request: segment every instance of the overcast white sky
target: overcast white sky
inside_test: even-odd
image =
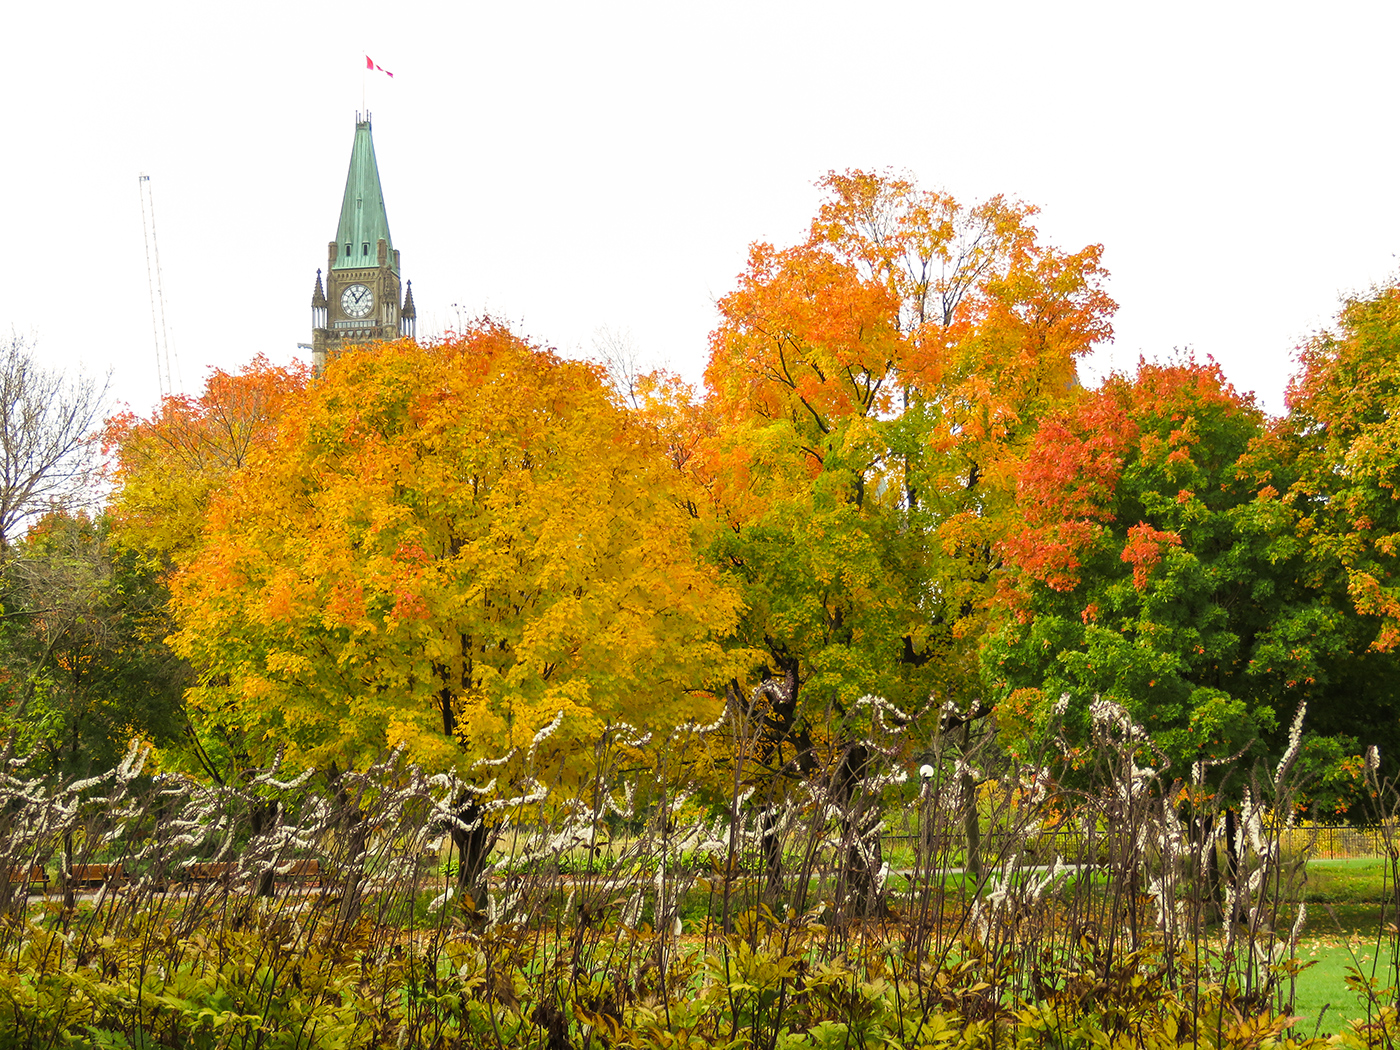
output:
[[[210,366],[235,368],[259,352],[287,361],[310,336],[310,291],[336,224],[368,53],[396,77],[370,80],[368,97],[390,224],[419,308],[421,335],[486,310],[567,353],[587,352],[600,325],[629,331],[645,357],[699,379],[716,300],[731,288],[752,240],[797,241],[818,201],[812,182],[828,169],[894,167],[970,202],[1001,192],[1041,206],[1041,236],[1070,251],[1100,241],[1119,305],[1116,342],[1097,351],[1090,372],[1187,347],[1217,357],[1234,383],[1280,411],[1293,346],[1334,314],[1340,296],[1393,276],[1400,247],[1400,142],[1395,117],[1400,4],[873,3],[233,3],[6,3],[0,11],[0,83],[8,110],[0,183],[6,214],[0,263],[0,327],[32,335],[48,362],[114,374],[114,394],[144,413],[158,392],[137,174],[152,176],[169,328],[186,389],[197,389]]]

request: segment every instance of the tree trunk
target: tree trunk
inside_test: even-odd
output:
[[[474,796],[464,793],[456,799],[456,816],[466,828],[453,824],[450,833],[458,854],[457,888],[460,894],[469,899],[476,910],[484,910],[488,891],[484,876],[491,849],[495,841],[495,830],[487,824],[484,811]]]
[[[1225,816],[1226,871],[1220,886],[1220,896],[1222,903],[1222,914],[1224,921],[1233,924],[1237,922],[1241,913],[1247,902],[1241,900],[1238,891],[1235,896],[1234,905],[1229,915],[1223,915],[1223,904],[1228,898],[1229,887],[1234,887],[1238,890],[1241,886],[1237,818],[1233,809],[1226,809]]]
[[[1222,920],[1223,915],[1224,893],[1224,885],[1214,840],[1214,816],[1205,816],[1200,819],[1202,849],[1205,851],[1205,875],[1206,885],[1198,889],[1198,896],[1202,905],[1202,918],[1204,922],[1209,923]]]
[[[337,924],[343,935],[348,934],[359,914],[364,878],[364,863],[367,840],[367,830],[363,813],[356,811],[347,839],[343,893]]]
[[[758,753],[760,763],[771,771],[767,799],[760,817],[760,850],[764,875],[764,897],[775,902],[783,891],[782,844],[778,823],[784,780],[794,772],[810,774],[816,767],[810,735],[805,725],[800,725],[797,716],[799,692],[799,664],[796,658],[778,659],[781,678],[769,673],[759,687],[758,694],[768,701],[762,717]],[[784,748],[791,745],[795,754],[790,758],[785,758]],[[804,895],[805,887],[799,893],[799,899]],[[736,688],[731,695],[738,697]]]
[[[964,869],[967,874],[971,875],[975,884],[980,884],[983,876],[981,857],[982,846],[977,795],[977,782],[970,772],[963,772],[959,778],[959,786],[963,800],[963,825],[965,841],[965,854]]]
[[[800,685],[798,661],[794,658],[785,658],[778,662],[782,678],[768,674],[758,689],[768,701],[768,708],[764,713],[760,746],[760,761],[779,772],[791,766],[804,773],[811,773],[815,767],[810,736],[805,727],[798,727],[797,711]],[[792,760],[783,760],[783,745],[791,745],[795,752]]]
[[[342,828],[345,838],[345,851],[340,859],[343,876],[340,905],[334,927],[342,937],[348,934],[359,913],[364,874],[363,868],[368,838],[368,829],[365,815],[342,781],[341,775],[332,761],[328,773],[335,797],[340,809],[336,822]]]
[[[882,851],[879,835],[880,813],[862,789],[870,761],[869,751],[863,744],[854,744],[847,749],[837,768],[834,785],[842,810],[843,841],[846,849],[846,861],[842,877],[845,884],[845,898],[850,904],[844,910],[847,918],[861,916],[884,916],[886,909],[880,873],[883,866]]]
[[[249,816],[251,830],[255,838],[271,835],[279,821],[280,813],[278,805],[271,802],[262,802],[252,805]],[[272,897],[275,891],[275,873],[277,857],[268,858],[267,866],[259,871],[255,891],[255,897]]]
[[[764,871],[765,899],[771,903],[776,901],[781,894],[783,877],[782,866],[782,844],[778,826],[778,806],[771,801],[763,806],[760,817],[761,838],[760,845]]]
[[[983,877],[981,858],[982,845],[977,793],[978,784],[971,768],[964,759],[959,779],[959,788],[963,805],[963,822],[965,842],[965,853],[964,870],[973,877],[974,885],[980,885]],[[970,749],[971,733],[971,724],[976,715],[976,707],[962,724],[962,752],[965,757]]]
[[[65,911],[72,912],[76,904],[76,889],[72,875],[74,860],[73,834],[71,828],[63,832],[63,856],[61,876],[64,906]]]

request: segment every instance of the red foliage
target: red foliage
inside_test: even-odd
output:
[[[1126,542],[1120,560],[1133,566],[1134,587],[1140,591],[1145,587],[1152,570],[1160,562],[1165,548],[1181,545],[1181,535],[1172,531],[1158,530],[1143,521],[1128,530]]]
[[[1135,376],[1113,375],[1097,391],[1084,393],[1068,407],[1042,420],[1018,479],[1017,504],[1025,528],[1002,543],[1003,555],[1023,574],[1060,592],[1074,589],[1084,553],[1115,522],[1124,465],[1131,460],[1166,470],[1170,477],[1187,478],[1195,468],[1202,419],[1258,415],[1250,397],[1239,395],[1225,380],[1217,363],[1192,361],[1163,364],[1140,362]],[[1134,566],[1134,585],[1142,589],[1166,546],[1180,543],[1179,535],[1142,523],[1129,528],[1121,559]],[[1193,500],[1195,491],[1184,483],[1174,491],[1177,504]]]

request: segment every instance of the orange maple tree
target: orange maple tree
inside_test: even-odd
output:
[[[1396,513],[1397,467],[1400,463],[1400,444],[1396,420],[1400,401],[1395,392],[1400,372],[1400,288],[1387,287],[1345,303],[1337,330],[1321,332],[1302,346],[1300,371],[1289,386],[1286,437],[1299,456],[1300,476],[1291,494],[1302,511],[1317,554],[1332,561],[1355,610],[1377,627],[1368,645],[1379,653],[1400,649],[1400,513]]]
[[[311,373],[305,365],[276,366],[260,355],[236,372],[212,370],[200,395],[166,396],[149,419],[127,410],[108,419],[103,431],[104,446],[112,459],[113,511],[118,541],[146,551],[165,563],[183,561],[197,548],[210,500],[248,460],[255,448],[271,440],[286,405],[305,391]]]
[[[1042,243],[1031,224],[1034,208],[998,197],[971,207],[888,174],[848,171],[821,180],[825,198],[804,242],[786,249],[756,243],[735,290],[721,299],[706,376],[713,425],[693,464],[717,512],[713,555],[743,587],[747,602],[741,640],[767,657],[756,676],[773,699],[772,732],[786,740],[820,719],[798,699],[804,689],[828,710],[843,709],[868,691],[915,702],[936,690],[946,697],[976,689],[975,642],[990,589],[990,567],[1021,457],[1039,416],[1074,388],[1075,359],[1112,332],[1098,245],[1067,254]]]

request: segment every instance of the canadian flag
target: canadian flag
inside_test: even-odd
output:
[[[394,74],[377,65],[367,54],[366,57],[366,69],[377,71],[384,73],[391,78],[395,75]]]

